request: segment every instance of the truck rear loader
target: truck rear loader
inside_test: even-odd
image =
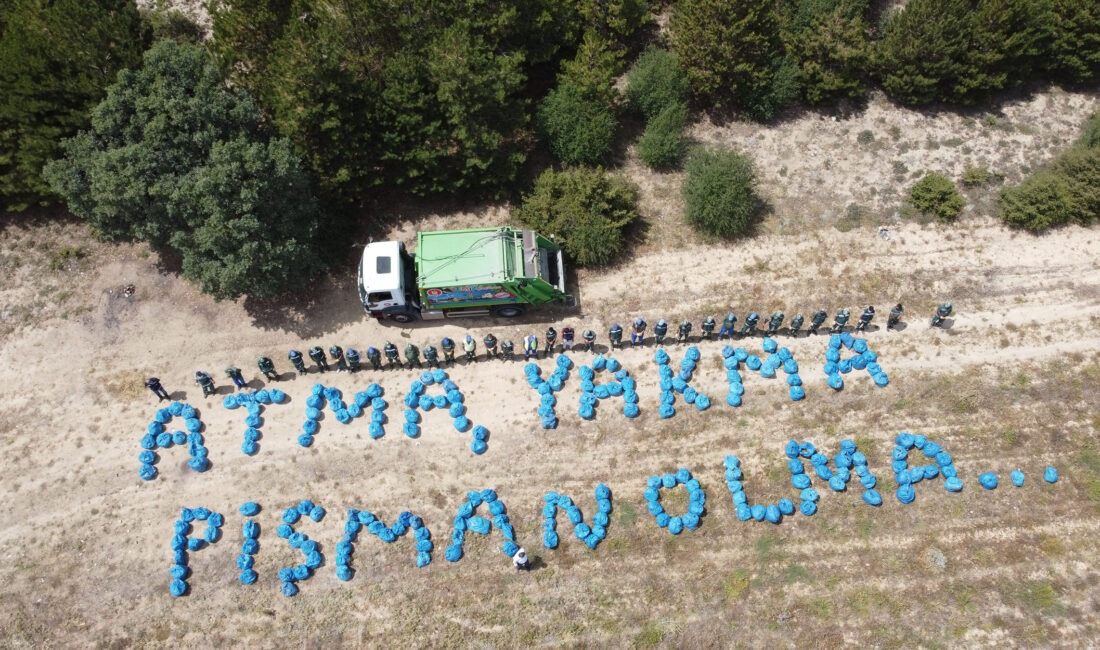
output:
[[[365,248],[359,270],[358,286],[361,301],[368,314],[380,320],[390,319],[402,323],[420,319],[489,315],[512,318],[523,314],[529,306],[550,303],[573,304],[573,298],[565,293],[564,267],[561,246],[533,231],[507,227],[417,233],[416,254],[409,253],[400,241],[371,242]]]

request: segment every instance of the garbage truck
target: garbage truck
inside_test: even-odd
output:
[[[361,301],[367,313],[381,321],[392,320],[398,323],[461,316],[484,316],[515,317],[524,313],[529,306],[551,303],[572,305],[574,301],[565,291],[565,272],[561,246],[533,231],[509,227],[417,232],[417,246],[412,255],[401,241],[370,242],[365,247],[359,268],[358,287]]]

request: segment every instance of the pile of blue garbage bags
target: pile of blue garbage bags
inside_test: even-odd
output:
[[[606,537],[610,514],[612,510],[611,493],[606,484],[600,483],[595,490],[597,511],[593,518],[591,525],[585,523],[581,511],[568,496],[552,491],[547,492],[544,496],[543,517],[543,543],[546,548],[553,549],[559,545],[559,537],[556,530],[557,518],[559,509],[563,510],[574,527],[574,535],[587,545],[589,549],[595,549],[602,540]]]
[[[304,533],[295,531],[294,526],[303,516],[317,522],[322,521],[326,514],[325,509],[309,500],[303,500],[295,507],[286,508],[282,516],[283,523],[279,525],[276,532],[279,537],[286,539],[291,547],[300,550],[305,559],[303,563],[298,565],[279,569],[278,576],[282,584],[281,590],[286,597],[293,597],[300,591],[296,583],[309,579],[315,569],[321,565],[323,558],[319,545]]]
[[[494,526],[506,540],[501,548],[502,552],[510,558],[520,549],[515,540],[515,533],[507,515],[504,503],[497,498],[496,492],[492,489],[485,489],[480,491],[471,491],[467,493],[467,499],[460,507],[453,521],[454,526],[450,543],[445,552],[445,559],[450,562],[457,562],[462,558],[466,532],[469,531],[484,535],[488,534]],[[493,519],[477,516],[473,514],[480,505],[485,505]]]
[[[209,468],[208,451],[204,444],[202,433],[203,425],[195,408],[188,404],[176,401],[157,411],[140,442],[143,451],[139,453],[139,476],[144,480],[153,480],[158,472],[156,467],[159,457],[155,450],[170,448],[174,445],[187,445],[191,458],[187,463],[196,472],[204,472]],[[183,418],[187,433],[178,430],[170,433],[166,431],[166,425],[175,417]]]
[[[827,376],[827,384],[835,390],[842,390],[844,383],[842,376],[854,370],[867,370],[876,385],[883,388],[889,383],[889,379],[878,363],[876,353],[868,347],[866,340],[862,338],[856,338],[846,331],[839,334],[831,334],[826,354],[826,362],[823,366],[823,370]],[[842,347],[852,350],[856,355],[846,359],[840,359]]]
[[[224,524],[224,516],[203,507],[183,508],[179,518],[174,525],[174,534],[170,543],[174,561],[170,571],[171,581],[168,589],[173,597],[185,596],[189,588],[186,581],[190,574],[188,566],[188,553],[199,550],[218,541],[221,536],[221,528]],[[202,537],[191,537],[194,521],[205,521],[207,525]]]
[[[287,398],[286,394],[278,389],[262,389],[256,391],[227,395],[223,400],[223,406],[228,409],[235,409],[244,406],[248,413],[244,421],[246,428],[241,449],[245,455],[254,455],[258,450],[257,442],[261,437],[260,428],[263,423],[262,413],[266,404],[283,404]]]
[[[698,480],[693,478],[690,471],[684,467],[673,473],[652,476],[647,479],[647,485],[644,495],[649,513],[654,516],[658,526],[667,529],[672,535],[678,535],[684,530],[695,530],[701,524],[701,518],[705,513],[706,495]],[[684,485],[688,492],[689,504],[687,512],[681,515],[670,515],[666,513],[660,501],[661,490],[674,488],[679,485]]]
[[[411,382],[409,390],[404,399],[405,406],[403,431],[409,438],[416,438],[421,434],[421,411],[427,412],[433,409],[446,409],[453,422],[454,428],[461,433],[472,430],[471,450],[476,454],[483,454],[487,449],[488,430],[482,425],[474,426],[466,415],[464,396],[455,383],[449,379],[445,371],[438,368],[421,374],[420,378]],[[439,384],[445,393],[433,396],[426,395],[427,388],[435,384]]]
[[[433,547],[430,530],[425,526],[421,518],[407,511],[401,513],[391,527],[387,525],[368,510],[349,509],[343,538],[336,546],[336,576],[343,581],[349,581],[355,573],[349,565],[359,533],[363,529],[387,543],[393,543],[408,531],[412,531],[415,539],[416,563],[419,568],[430,564]]]

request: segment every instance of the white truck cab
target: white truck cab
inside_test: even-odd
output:
[[[361,302],[372,316],[380,318],[384,315],[389,315],[400,321],[405,320],[399,317],[405,313],[414,314],[419,311],[413,280],[413,261],[406,251],[403,243],[398,241],[370,242],[365,248],[360,265],[358,283]]]

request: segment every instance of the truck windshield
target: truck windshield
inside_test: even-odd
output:
[[[367,300],[369,304],[374,304],[394,299],[390,291],[386,291],[384,292],[370,292],[368,295]]]

